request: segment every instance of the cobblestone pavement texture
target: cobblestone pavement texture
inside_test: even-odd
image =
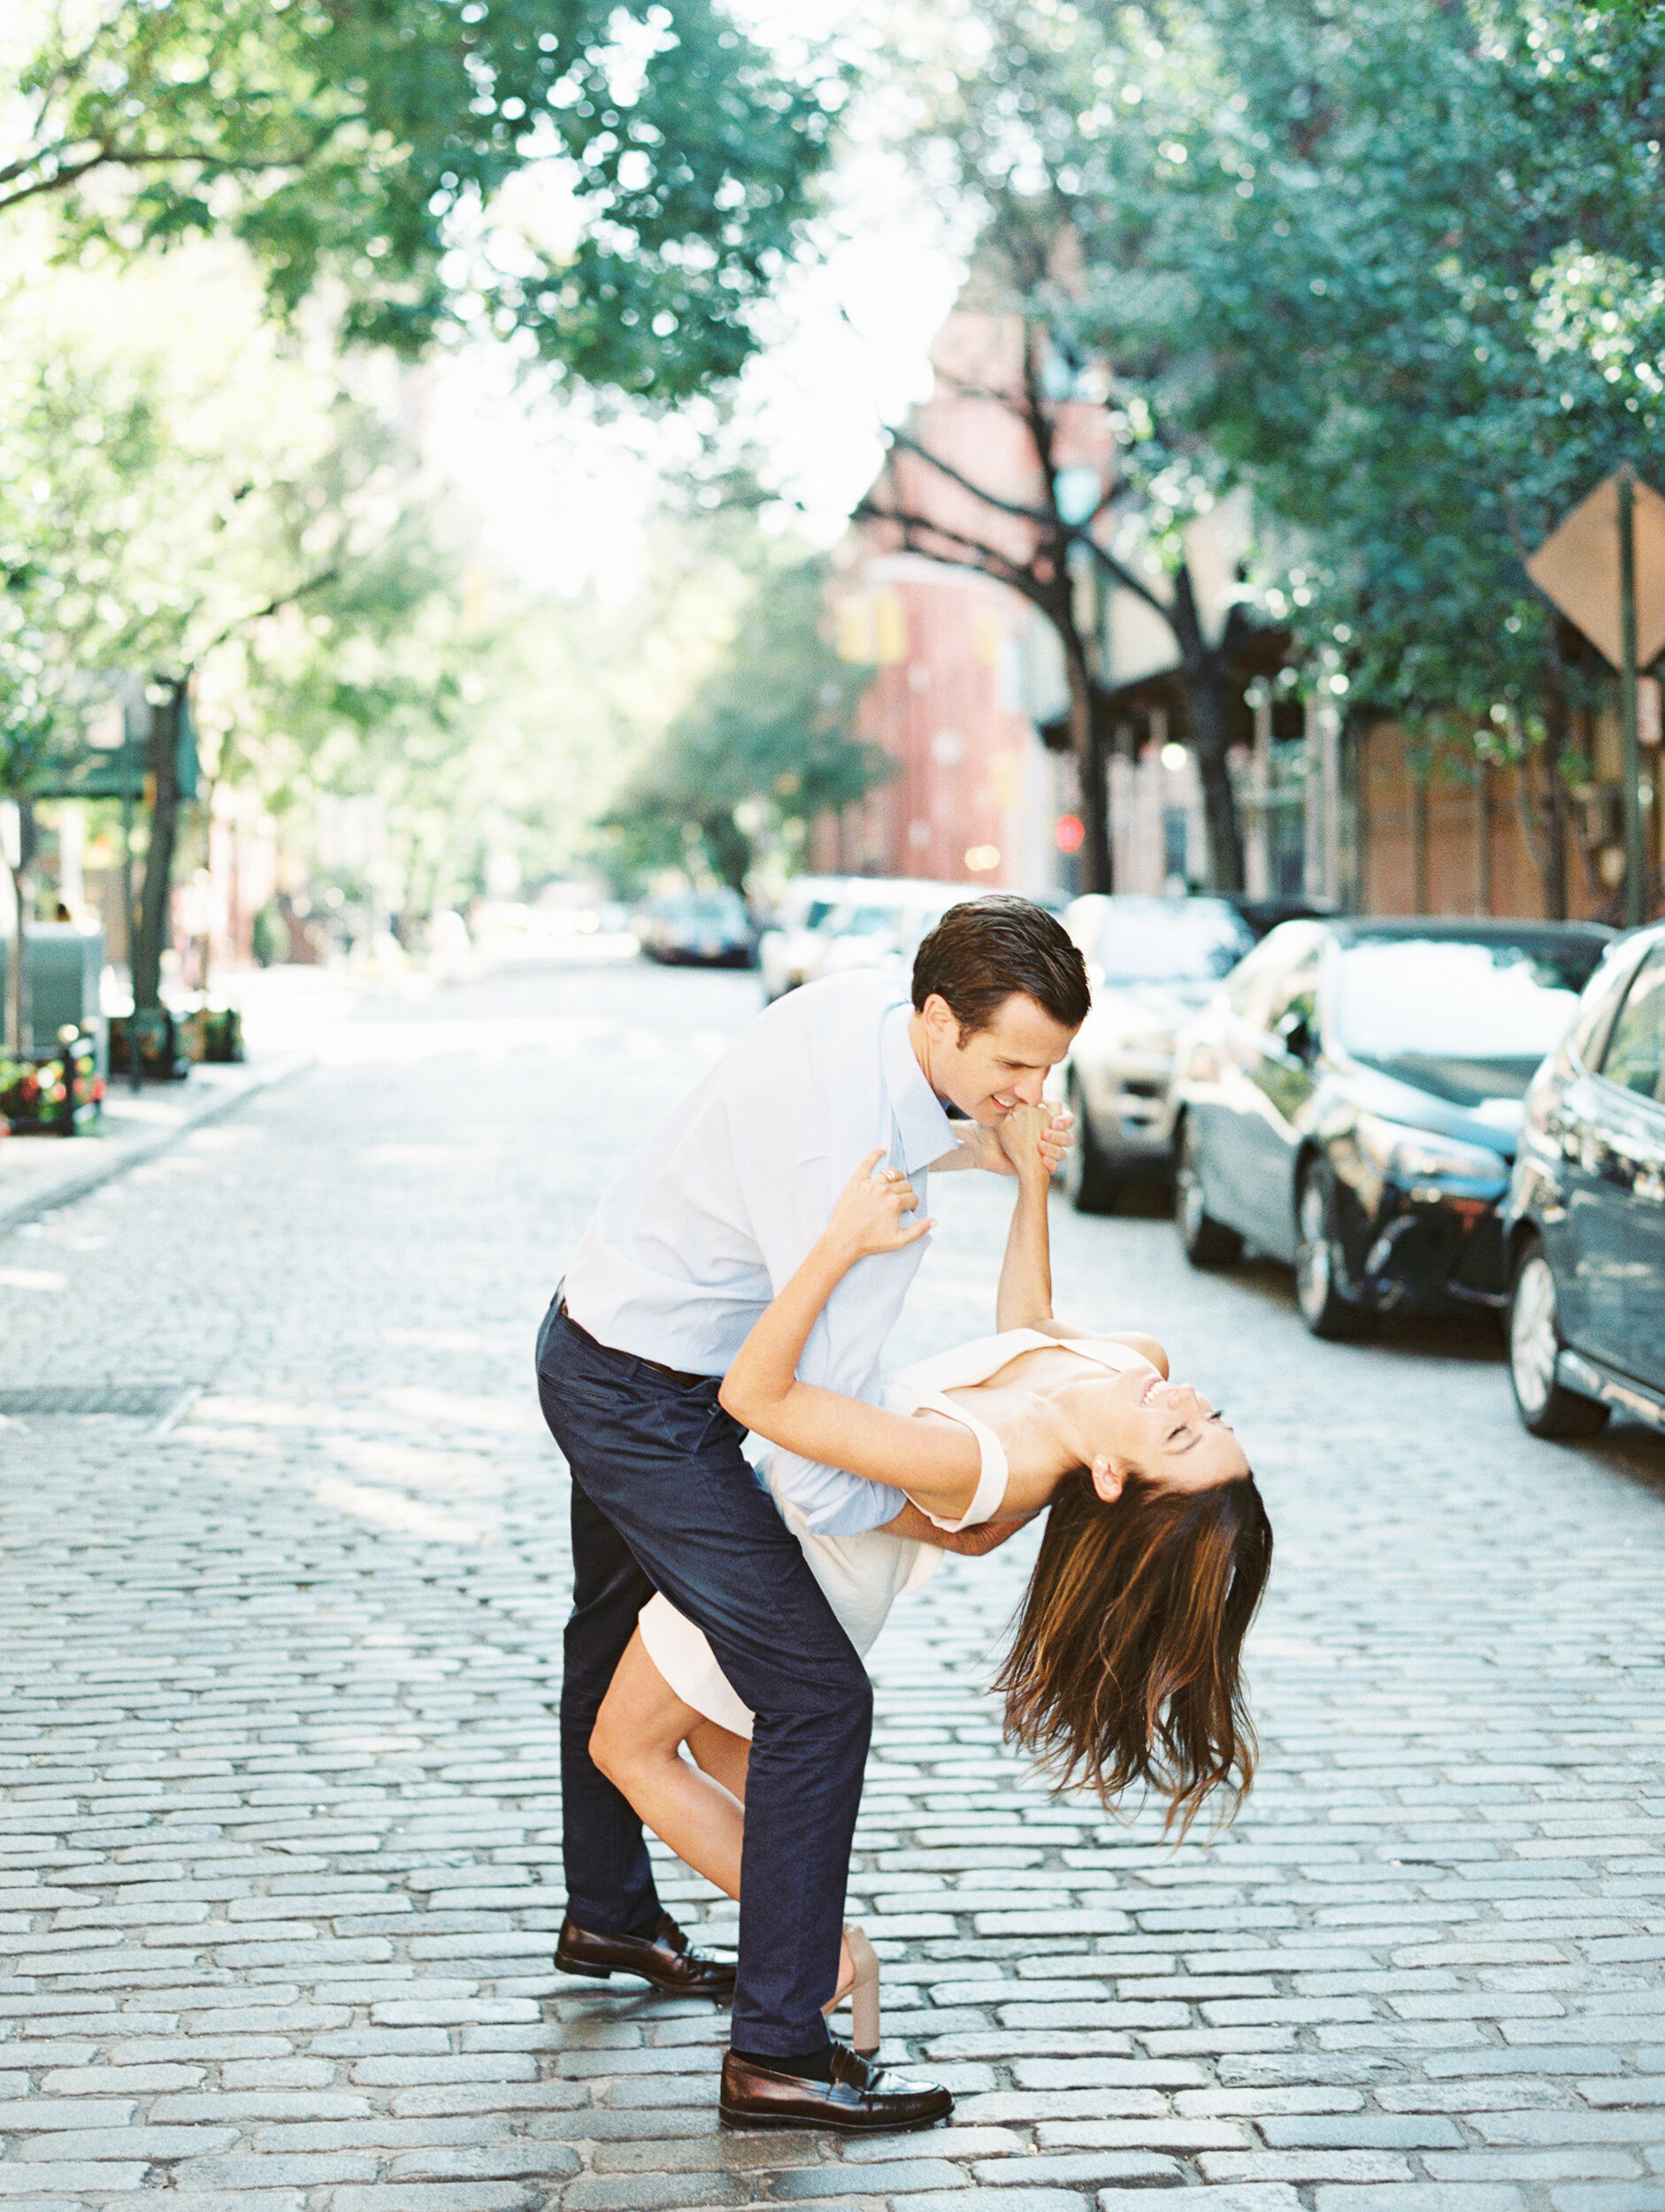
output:
[[[879,1709],[850,1899],[886,1959],[887,2047],[945,2076],[959,2101],[941,2131],[878,2141],[719,2134],[713,2099],[725,2017],[707,2006],[564,1981],[550,1970],[560,1904],[554,1699],[565,1583],[564,1481],[529,1385],[532,1330],[605,1172],[752,1010],[754,979],[619,968],[505,977],[361,1017],[332,1034],[321,1064],[1,1247],[0,1383],[202,1385],[203,1394],[165,1435],[121,1418],[18,1422],[3,1429],[4,1833],[0,1836],[0,2208],[70,2212],[160,2190],[184,2212],[501,2212],[795,2203],[935,2212],[977,2193],[984,2212],[1116,2212],[1149,2200],[1226,2212],[1645,2212],[1665,2206],[1665,1708],[1661,1673],[1665,1452],[1634,1431],[1573,1452],[1523,1437],[1488,1330],[1427,1325],[1346,1348],[1308,1340],[1274,1269],[1194,1277],[1155,1215],[1055,1218],[1061,1305],[1093,1321],[1147,1325],[1229,1409],[1262,1473],[1280,1547],[1252,1668],[1265,1762],[1236,1829],[1170,1850],[1148,1814],[1120,1825],[1080,1800],[1055,1801],[1002,1746],[986,1680],[1028,1549],[957,1562],[899,1611],[873,1658]],[[932,1193],[942,1223],[894,1350],[908,1358],[988,1327],[1006,1193],[970,1177]],[[667,1865],[673,1906],[720,1940],[732,1909]]]

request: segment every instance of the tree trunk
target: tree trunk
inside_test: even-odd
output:
[[[1108,893],[1113,889],[1114,870],[1109,833],[1107,764],[1101,737],[1101,717],[1095,712],[1092,685],[1079,637],[1059,623],[1060,636],[1063,642],[1070,693],[1069,719],[1072,750],[1075,757],[1084,836],[1080,850],[1080,877],[1082,892]]]
[[[1244,887],[1244,860],[1241,831],[1227,757],[1231,734],[1231,704],[1236,694],[1220,649],[1207,644],[1188,564],[1183,564],[1175,575],[1170,626],[1180,653],[1189,733],[1201,785],[1208,841],[1212,890],[1239,893]]]
[[[145,860],[138,934],[133,966],[134,1012],[159,1006],[162,955],[170,935],[172,874],[179,807],[177,772],[180,716],[186,694],[186,679],[169,682],[166,699],[151,708],[150,771],[153,785],[150,841]]]
[[[1235,693],[1216,654],[1208,654],[1200,666],[1185,670],[1185,684],[1188,722],[1202,789],[1210,859],[1211,889],[1221,893],[1240,892],[1245,888],[1243,845],[1235,791],[1227,758],[1231,739],[1231,704]]]
[[[7,965],[4,1035],[5,1051],[19,1059],[29,1056],[33,1048],[31,998],[27,961],[28,872],[27,864],[12,865],[8,857],[8,872],[12,881],[16,918]],[[27,833],[20,827],[20,839]]]
[[[699,818],[701,835],[709,863],[724,884],[744,896],[747,875],[756,859],[751,841],[736,823],[731,810],[717,810]]]

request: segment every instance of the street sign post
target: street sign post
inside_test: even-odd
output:
[[[1528,573],[1543,594],[1585,634],[1620,674],[1626,926],[1638,926],[1644,919],[1645,859],[1637,673],[1665,650],[1665,501],[1625,465],[1576,506],[1525,564]]]

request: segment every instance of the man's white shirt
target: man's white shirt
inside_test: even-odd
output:
[[[790,1278],[825,1225],[834,1201],[864,1155],[877,1148],[908,1174],[926,1212],[926,1167],[956,1148],[957,1135],[919,1067],[909,1034],[909,1003],[896,978],[861,972],[810,984],[779,1001],[756,1018],[694,1092],[638,1149],[610,1180],[564,1277],[568,1310],[601,1343],[682,1371],[723,1374],[763,1308]],[[797,1371],[809,1382],[877,1402],[881,1352],[924,1252],[923,1239],[898,1252],[863,1257],[840,1281],[812,1331]],[[777,1450],[774,1479],[812,1530],[840,1537],[862,1533],[892,1520],[905,1502],[901,1491]]]

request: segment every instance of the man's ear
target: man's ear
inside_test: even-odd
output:
[[[1093,1460],[1090,1470],[1090,1478],[1096,1494],[1106,1503],[1114,1503],[1118,1500],[1123,1489],[1124,1478],[1124,1471],[1115,1466],[1107,1455],[1099,1455]]]
[[[948,1002],[940,994],[932,993],[928,995],[921,1012],[921,1017],[932,1036],[946,1041],[957,1041],[959,1030],[958,1021]]]

